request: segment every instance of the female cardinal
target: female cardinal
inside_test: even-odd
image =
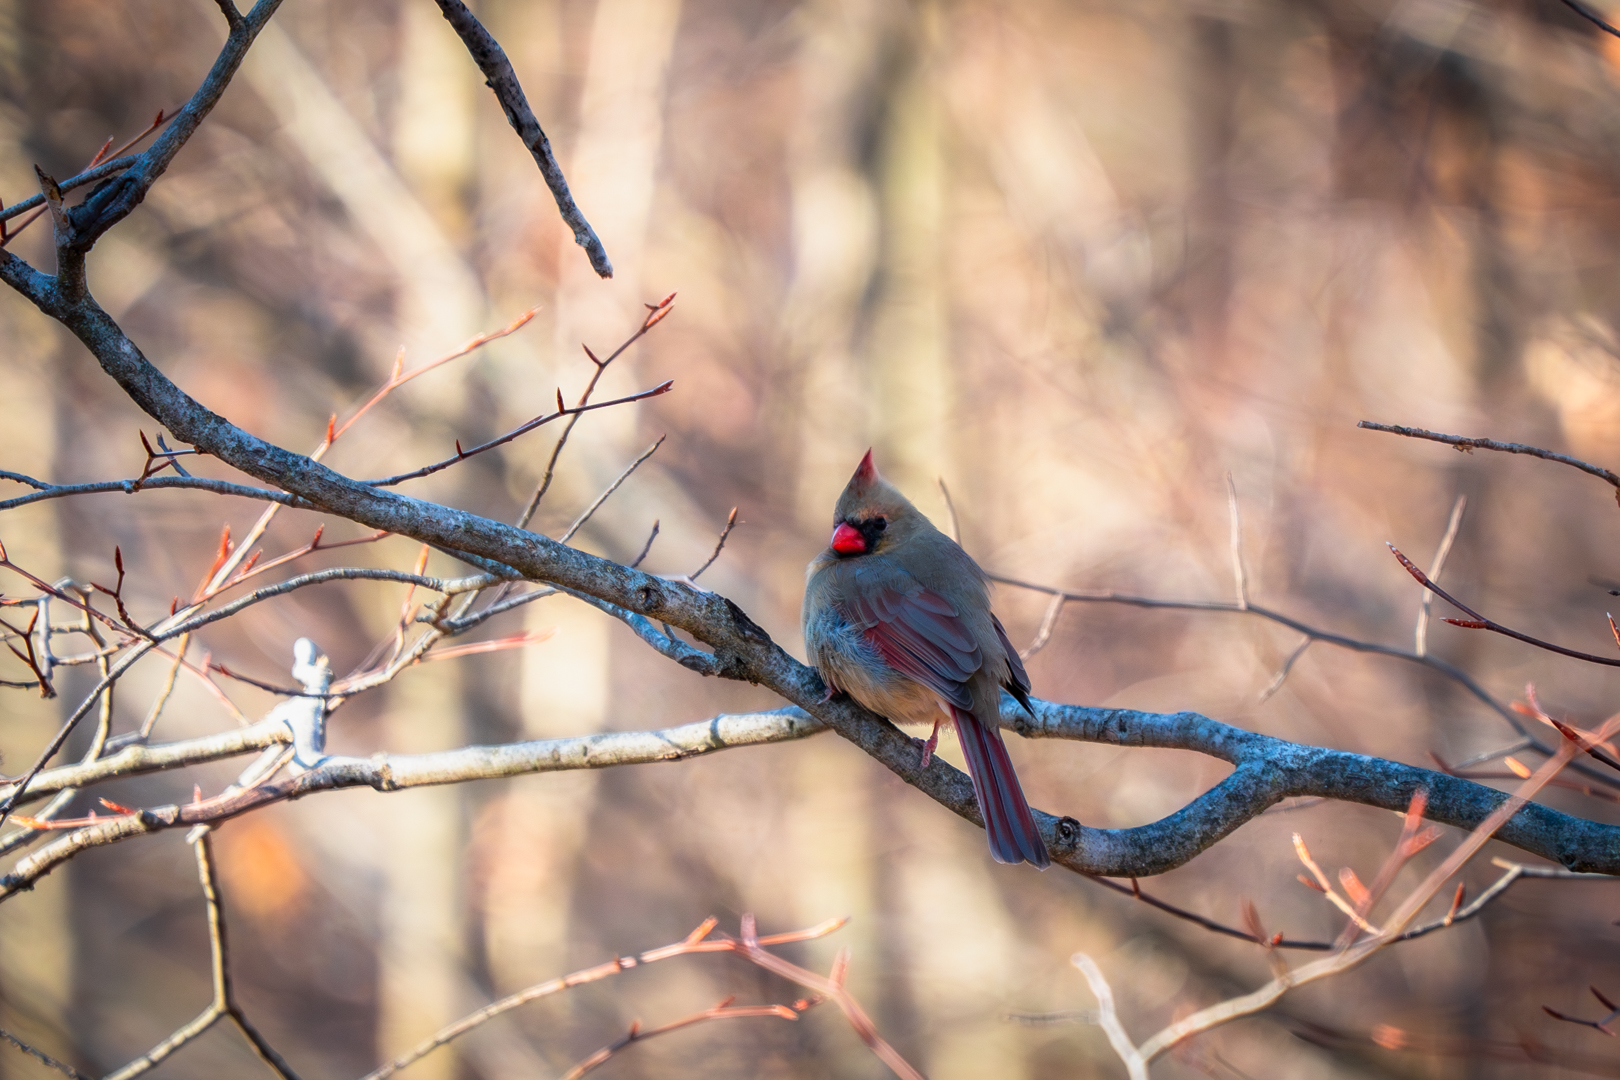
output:
[[[1022,662],[990,607],[985,574],[957,543],[939,531],[900,492],[877,473],[870,449],[836,504],[831,545],[809,565],[802,619],[807,652],[832,692],[845,691],[863,706],[898,723],[934,724],[934,731],[924,748],[925,768],[937,742],[939,724],[949,716],[965,753],[993,858],[1005,864],[1026,861],[1044,870],[1050,860],[998,730],[1000,693],[1004,687],[1028,711],[1030,683]]]

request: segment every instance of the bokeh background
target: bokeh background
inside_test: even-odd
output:
[[[579,536],[586,549],[627,560],[661,522],[647,568],[677,575],[700,566],[732,506],[743,521],[705,579],[796,652],[803,566],[825,542],[833,500],[864,449],[939,522],[950,485],[967,549],[988,569],[1042,583],[1188,599],[1232,598],[1227,475],[1236,491],[1252,597],[1329,630],[1409,648],[1420,594],[1383,542],[1430,559],[1458,494],[1468,505],[1445,580],[1505,623],[1602,653],[1620,522],[1611,490],[1569,468],[1357,431],[1364,418],[1535,443],[1610,465],[1620,462],[1620,46],[1552,0],[938,2],[877,0],[483,0],[475,9],[503,43],[618,274],[596,280],[458,40],[428,0],[287,0],[218,108],[147,199],[90,257],[91,287],[159,366],[198,399],[264,438],[304,450],[386,377],[538,307],[528,328],[397,392],[326,459],[352,476],[387,474],[492,436],[579,392],[590,371],[579,345],[611,349],[660,296],[679,291],[675,313],[609,371],[605,395],[675,379],[674,393],[582,422],[535,526],[555,535],[654,437],[670,438]],[[218,838],[241,995],[251,1018],[305,1077],[355,1076],[496,995],[754,911],[767,932],[852,915],[848,928],[788,954],[823,969],[839,946],[852,949],[851,985],[891,1041],[933,1078],[1122,1076],[1097,1027],[1008,1019],[1093,1007],[1070,954],[1096,955],[1136,1036],[1267,978],[1266,957],[1066,873],[994,866],[982,837],[831,735],[683,763],[394,794],[331,794],[233,821]],[[1614,885],[1528,882],[1474,922],[1387,953],[1362,970],[1197,1041],[1155,1076],[1612,1076],[1620,1059],[1602,1034],[1552,1021],[1541,1006],[1598,1015],[1587,984],[1620,994]],[[1262,699],[1299,635],[1249,616],[1070,604],[1030,668],[1037,693],[1052,700],[1201,712],[1266,733],[1429,765],[1511,742],[1508,726],[1455,685],[1412,664],[1318,644]],[[203,911],[189,852],[177,832],[85,855],[0,909],[0,1025],[91,1072],[126,1062],[201,1009],[208,997]],[[755,688],[697,679],[592,610],[554,598],[490,631],[557,628],[545,645],[417,668],[333,716],[333,749],[358,754],[662,726],[777,702]],[[222,18],[208,0],[0,2],[0,195],[32,193],[32,164],[64,177],[190,94],[223,39]],[[66,334],[10,293],[0,299],[0,467],[65,482],[134,475],[150,425]],[[110,582],[115,543],[131,568],[130,607],[153,617],[204,574],[226,522],[240,536],[260,507],[188,492],[47,502],[0,517],[10,557],[44,577]],[[554,1076],[640,1019],[660,1024],[716,1001],[790,1001],[798,991],[738,961],[676,960],[524,1008],[413,1068],[415,1078]],[[1265,816],[1149,890],[1230,924],[1251,899],[1268,930],[1330,938],[1339,920],[1296,876],[1290,833],[1369,880],[1400,826],[1387,812],[1320,804]],[[601,1076],[876,1077],[886,1074],[830,1007],[803,1018],[709,1024],[627,1050]],[[1222,777],[1227,766],[1194,754],[1011,741],[1033,804],[1101,826],[1156,820]],[[284,683],[295,638],[309,635],[347,672],[391,629],[404,590],[365,584],[308,589],[209,630],[193,653]],[[1533,681],[1548,708],[1592,724],[1617,708],[1609,672],[1437,623],[1429,646],[1508,700]],[[504,520],[523,509],[556,436],[549,428],[409,489]],[[56,703],[7,690],[0,743],[16,772],[90,683],[79,668]],[[164,1077],[254,1075],[249,1048],[224,1026],[164,1064]],[[157,736],[180,739],[236,722],[193,683],[183,682]],[[100,791],[124,802],[165,802],[234,777],[231,763]],[[1016,642],[1034,639],[1045,598],[1003,586],[995,602]],[[120,689],[115,731],[138,726],[165,671],[159,662]],[[410,567],[415,546],[393,540],[311,561]],[[266,544],[271,555],[304,542],[317,521],[286,513]],[[1613,822],[1613,803],[1557,791],[1553,804]],[[11,247],[49,269],[46,229],[35,225]],[[38,1064],[0,1047],[0,1076],[45,1076]],[[1313,1023],[1347,1034],[1326,1048],[1299,1037]],[[250,717],[273,699],[229,686]]]

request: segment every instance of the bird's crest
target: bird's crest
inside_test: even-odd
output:
[[[851,486],[862,490],[878,479],[878,473],[873,458],[873,450],[869,448],[851,479]]]

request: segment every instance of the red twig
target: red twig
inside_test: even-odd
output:
[[[638,1020],[631,1023],[626,1035],[605,1046],[581,1062],[563,1076],[561,1080],[575,1080],[603,1064],[615,1053],[635,1043],[710,1020],[762,1017],[775,1017],[788,1020],[797,1020],[801,1014],[820,1003],[821,998],[801,999],[790,1005],[733,1006],[734,997],[727,997],[711,1008],[652,1029],[643,1029]]]
[[[404,352],[398,353],[390,378],[339,427],[334,416],[329,422],[327,434],[322,444],[312,456],[319,456],[372,408],[400,386],[449,362],[467,355],[486,344],[513,334],[532,320],[540,309],[536,307],[524,312],[505,327],[473,337],[453,352],[415,368],[408,372],[403,372]]]
[[[39,616],[39,611],[36,607],[26,628],[20,629],[1,619],[0,626],[22,639],[26,651],[20,651],[8,641],[7,648],[28,666],[38,683],[41,697],[48,699],[55,696],[55,690],[39,663],[33,640],[33,635]]]
[[[1620,660],[1569,649],[1512,629],[1487,618],[1458,600],[1435,583],[1392,544],[1388,544],[1393,554],[1414,578],[1424,587],[1469,616],[1467,620],[1445,618],[1445,622],[1468,629],[1485,629],[1561,655],[1605,666],[1620,667]]]
[[[134,620],[126,608],[122,598],[122,590],[125,578],[125,570],[121,554],[121,547],[115,544],[115,565],[117,572],[117,580],[113,589],[91,582],[90,587],[113,598],[121,620],[129,630],[149,640],[155,640],[152,634]]]

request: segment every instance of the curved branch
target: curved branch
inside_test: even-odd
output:
[[[1165,714],[1055,704],[1033,699],[1034,719],[1005,698],[1002,725],[1028,738],[1058,738],[1120,746],[1192,750],[1235,764],[1235,772],[1173,814],[1153,823],[1126,829],[1097,829],[1035,811],[1055,862],[1091,877],[1147,877],[1177,868],[1284,798],[1314,796],[1403,811],[1417,790],[1428,792],[1426,818],[1463,828],[1475,828],[1499,809],[1510,796],[1467,779],[1393,762],[1252,733],[1192,712]],[[147,810],[81,828],[37,852],[0,881],[0,900],[31,883],[81,850],[171,828],[221,821],[272,804],[327,790],[365,786],[384,791],[529,774],[681,760],[731,748],[800,739],[833,728],[859,745],[868,737],[879,760],[896,750],[894,772],[960,816],[979,824],[970,779],[937,756],[924,771],[914,742],[846,699],[760,713],[726,715],[658,731],[619,732],[409,755],[378,754],[368,759],[332,758],[297,777],[219,796],[205,802]],[[257,750],[289,738],[280,724],[262,722],[249,728],[167,746],[131,747],[100,761],[50,770],[33,779],[22,801],[120,776],[157,771]],[[1580,819],[1535,803],[1525,805],[1498,830],[1495,838],[1575,871],[1620,876],[1620,827]]]
[[[58,247],[81,253],[88,252],[103,233],[132,212],[218,102],[257,36],[280,5],[281,0],[259,0],[247,14],[231,24],[227,40],[202,84],[148,149],[137,156],[121,175],[95,188],[82,204],[66,211],[67,235],[58,237]]]
[[[1476,679],[1460,668],[1430,654],[1367,641],[1315,627],[1289,615],[1253,603],[1242,605],[1234,602],[1163,599],[1109,591],[1067,590],[1003,575],[989,574],[990,580],[1047,595],[1053,598],[1030,653],[1044,645],[1063,602],[1109,603],[1151,609],[1196,611],[1253,616],[1300,632],[1306,639],[1285,664],[1284,673],[1307,644],[1318,641],[1356,652],[1402,660],[1421,666],[1453,681],[1507,722],[1523,739],[1523,745],[1549,756],[1556,752],[1525,725],[1521,717],[1493,697]],[[1575,761],[1569,768],[1606,785],[1615,786],[1615,778],[1584,763]],[[1281,684],[1275,681],[1267,690],[1272,692]]]

